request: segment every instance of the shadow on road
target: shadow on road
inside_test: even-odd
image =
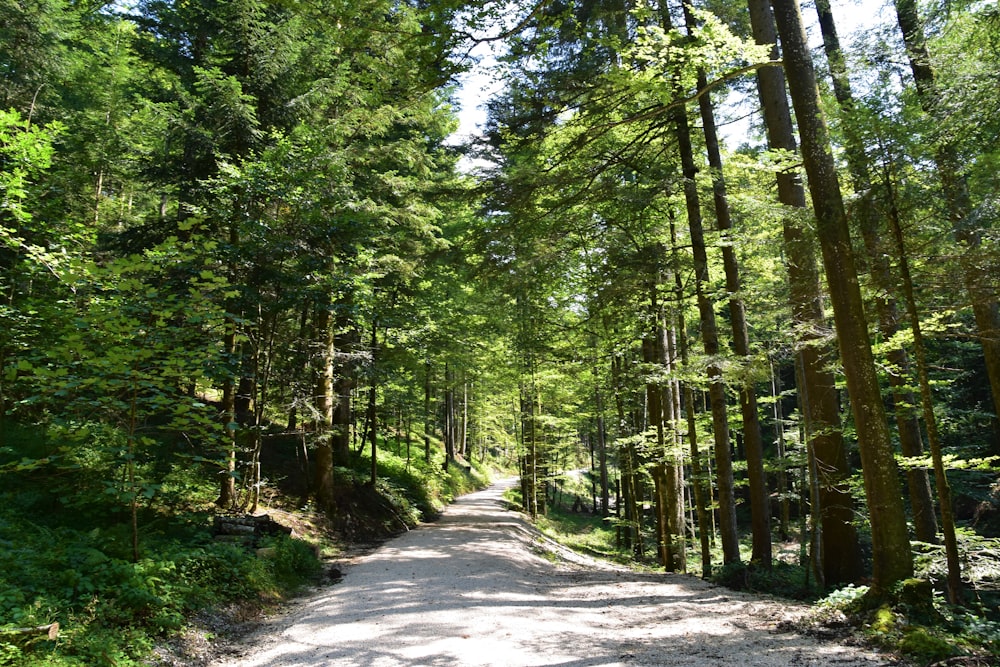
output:
[[[542,556],[538,534],[519,514],[504,509],[501,486],[462,498],[449,508],[441,520],[390,541],[349,568],[342,583],[313,597],[280,622],[281,631],[264,638],[232,664],[263,667],[329,665],[366,667],[387,665],[558,665],[577,667],[604,665],[870,665],[879,663],[848,648],[820,645],[810,638],[767,631],[783,612],[781,603],[750,598],[680,575],[650,575],[556,563]]]

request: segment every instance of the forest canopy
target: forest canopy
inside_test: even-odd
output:
[[[802,545],[798,561],[823,589],[863,583],[880,596],[916,574],[929,579],[954,603],[973,601],[995,611],[996,564],[979,567],[1000,529],[1000,492],[994,471],[1000,451],[1000,205],[998,201],[1000,12],[992,3],[894,0],[873,28],[846,41],[836,30],[842,7],[783,0],[719,3],[696,0],[542,0],[535,2],[217,0],[210,3],[144,0],[133,5],[38,0],[0,3],[0,469],[20,512],[74,511],[110,497],[130,531],[127,557],[140,563],[147,523],[177,508],[180,470],[211,492],[217,511],[255,511],[279,475],[268,468],[269,451],[285,441],[304,462],[290,487],[336,523],[362,455],[377,485],[380,449],[417,440],[416,457],[441,468],[487,460],[518,471],[522,509],[537,517],[559,506],[567,471],[587,469],[591,486],[573,504],[604,519],[633,559],[706,575],[736,568],[771,570],[790,541]],[[499,90],[481,134],[457,146],[456,88],[477,43],[496,45]],[[0,598],[0,623],[11,623],[28,600]]]

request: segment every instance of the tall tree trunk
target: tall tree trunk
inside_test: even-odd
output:
[[[225,465],[220,474],[220,493],[214,504],[221,508],[228,509],[234,506],[237,500],[235,479],[237,460],[236,446],[237,430],[235,407],[236,384],[235,378],[228,374],[223,382],[221,406],[220,412],[224,436],[225,450]],[[223,344],[226,358],[233,364],[236,356],[236,340],[237,324],[234,317],[226,316],[226,328]]]
[[[828,135],[819,101],[815,75],[797,0],[772,0],[783,52],[785,71],[802,141],[802,154],[816,215],[817,227],[832,304],[840,351],[858,435],[873,543],[873,589],[885,593],[895,583],[913,574],[913,566],[896,463],[870,344],[865,313],[856,271],[847,221]]]
[[[455,418],[454,391],[454,376],[449,364],[446,363],[445,370],[445,390],[444,411],[445,409],[444,422],[445,458],[443,466],[446,471],[450,464],[454,462],[455,458],[455,437],[456,433]]]
[[[373,318],[370,342],[371,365],[370,369],[371,373],[367,409],[367,422],[369,426],[369,437],[371,448],[370,484],[374,487],[377,481],[377,452],[378,448],[377,439],[378,428],[377,423],[377,384],[378,326],[377,319]]]
[[[234,372],[228,372],[223,382],[221,414],[225,446],[225,464],[220,481],[220,494],[216,501],[217,506],[228,509],[234,507],[237,501],[235,479],[237,463],[237,451],[236,394]],[[229,310],[225,318],[225,330],[223,344],[227,364],[237,365],[237,334],[238,326],[236,299],[230,299],[227,305]],[[233,221],[229,228],[229,243],[234,249],[239,246],[240,237],[238,225]],[[236,280],[236,268],[231,262],[227,268],[232,280]]]
[[[698,171],[695,161],[686,106],[681,105],[672,113],[672,118],[682,170],[685,204],[694,260],[695,286],[704,351],[709,360],[707,374],[710,382],[709,390],[713,427],[721,536],[724,564],[740,563],[740,558],[732,459],[725,385],[718,357],[720,353],[716,316],[713,305],[707,293],[710,284],[710,279],[700,202],[696,179]],[[669,10],[665,7],[661,12],[662,27],[669,32],[673,28]],[[680,98],[685,92],[677,89],[676,93]]]
[[[468,383],[464,378],[464,371],[463,377],[462,416],[460,434],[458,441],[459,453],[465,458],[468,453],[468,404],[469,400]]]
[[[709,395],[713,426],[721,538],[724,564],[739,563],[740,557],[735,504],[734,480],[725,385],[718,357],[720,353],[715,311],[707,292],[710,286],[708,263],[696,178],[698,170],[695,165],[686,110],[680,108],[674,119],[683,172],[687,216],[694,258],[696,294],[700,319],[701,336],[705,354],[708,358]]]
[[[686,424],[691,462],[691,483],[697,519],[701,556],[702,577],[707,579],[712,575],[711,544],[710,537],[713,533],[708,508],[711,501],[711,485],[706,483],[707,477],[702,470],[696,418],[696,407],[694,393],[689,383],[684,382],[682,388],[683,409],[686,413]],[[679,255],[675,222],[671,216],[670,225],[672,265],[675,283],[675,299],[678,304],[685,303],[683,281],[679,269]],[[677,308],[676,315],[677,344],[682,369],[689,367],[689,359],[686,326],[682,308]],[[681,419],[678,413],[677,423]],[[672,359],[678,355],[671,354]],[[679,423],[676,428],[680,430]]]
[[[332,408],[332,449],[334,466],[349,466],[351,459],[351,448],[352,428],[354,417],[352,406],[352,394],[357,383],[355,353],[361,335],[348,313],[352,310],[353,294],[347,294],[337,306],[336,330],[334,334],[335,356],[334,404]]]
[[[684,510],[683,458],[680,454],[676,425],[679,415],[676,409],[675,382],[669,380],[658,387],[660,410],[660,417],[657,423],[658,446],[664,457],[663,492],[665,496],[666,534],[668,540],[670,561],[666,564],[671,571],[686,571],[686,539]],[[671,336],[666,324],[665,314],[661,305],[654,303],[657,325],[655,348],[656,362],[665,370],[668,376],[672,375],[675,361],[671,353]]]
[[[822,340],[827,325],[814,249],[797,212],[791,211],[783,219],[783,239],[793,321],[798,338],[796,359],[799,395],[810,447],[817,458],[823,478],[820,487],[823,529],[828,549],[822,556],[825,578],[828,583],[854,582],[862,575],[862,559],[857,532],[853,524],[853,501],[845,480],[850,474],[840,424],[840,411],[834,374],[828,369],[832,350]],[[757,71],[757,83],[770,148],[798,152],[782,71],[768,66]],[[758,44],[777,44],[773,13],[767,0],[748,0],[753,37]],[[805,193],[799,175],[793,169],[775,173],[779,202],[794,209],[806,209]],[[776,45],[772,52],[772,59],[777,57]]]
[[[926,351],[914,291],[908,256],[901,226],[896,211],[896,206],[891,206],[890,223],[896,245],[910,325],[913,336],[913,347],[916,359],[921,395],[922,412],[927,430],[929,447],[931,452],[941,515],[947,562],[947,590],[949,601],[956,605],[962,603],[963,591],[961,576],[961,563],[958,549],[950,486],[944,465],[934,411],[926,357]]]
[[[299,367],[304,374],[308,374],[309,364],[309,307],[303,307],[300,314],[299,323],[299,331],[295,344]],[[299,387],[300,383],[297,381],[292,383],[291,406],[289,410],[286,430],[290,433],[299,430],[299,404],[305,397]]]
[[[657,551],[661,564],[668,571],[675,571],[675,559],[673,539],[669,529],[668,508],[669,500],[666,493],[668,464],[665,442],[664,415],[660,382],[648,377],[645,386],[648,427],[654,429],[656,440],[650,473],[654,483],[654,505],[656,520],[656,537]],[[642,342],[643,359],[649,368],[651,376],[655,364],[660,365],[660,356],[657,351],[659,334],[659,318],[655,317],[653,335],[645,337]],[[652,287],[652,312],[657,311],[656,287],[655,283]]]
[[[775,426],[775,440],[777,447],[777,457],[780,464],[778,475],[778,490],[780,510],[779,517],[779,534],[781,539],[785,541],[789,539],[790,510],[789,489],[784,434],[784,417],[781,402],[781,387],[779,374],[775,372],[773,360],[770,365],[771,377],[771,394],[773,402],[773,415]]]
[[[524,465],[521,472],[523,502],[525,510],[533,517],[538,516],[538,466],[535,412],[534,384],[533,379],[527,383],[522,381],[520,394],[521,398],[521,433]]]
[[[314,318],[314,332],[317,351],[318,369],[314,393],[314,400],[318,417],[314,424],[315,442],[314,491],[318,506],[326,511],[332,510],[334,491],[333,470],[334,460],[331,430],[336,399],[334,394],[335,354],[334,336],[329,305],[320,303]]]
[[[742,298],[739,268],[734,245],[731,241],[732,231],[732,218],[729,206],[713,106],[710,92],[699,97],[699,107],[706,143],[709,166],[712,171],[713,195],[718,229],[723,237],[722,250],[734,349],[738,357],[749,366],[752,362],[745,306]],[[769,497],[764,468],[764,450],[756,396],[752,380],[742,379],[738,390],[743,428],[742,434],[745,449],[749,484],[752,534],[752,562],[765,569],[771,569],[772,550]],[[694,25],[690,0],[684,0],[685,21],[690,35]],[[708,84],[704,71],[699,71],[697,85],[700,90],[708,90]]]
[[[430,406],[431,400],[431,388],[432,366],[430,359],[425,360],[424,369],[424,400],[423,404],[424,414],[424,434],[423,438],[424,446],[424,455],[425,463],[430,463],[431,457],[431,449],[430,436],[433,422],[433,418]]]
[[[1000,313],[995,276],[984,277],[975,256],[981,245],[981,232],[970,218],[972,205],[964,172],[956,147],[949,141],[939,141],[935,153],[937,169],[954,235],[964,251],[962,255],[963,279],[973,310],[991,389],[995,416],[1000,420]],[[947,104],[941,98],[936,82],[936,74],[931,62],[922,25],[915,0],[895,0],[897,18],[907,50],[914,79],[923,110],[934,118],[940,119],[947,111]],[[995,442],[995,448],[1000,453],[1000,442]]]
[[[610,515],[610,497],[608,468],[607,445],[603,398],[599,383],[595,387],[595,406],[597,413],[596,425],[597,431],[600,484],[600,511],[602,518],[607,519]]]
[[[855,207],[855,217],[866,248],[869,272],[877,293],[874,301],[883,338],[890,341],[900,328],[897,303],[892,296],[894,288],[888,256],[879,239],[879,215],[875,205],[870,168],[864,145],[854,128],[853,112],[855,105],[846,65],[829,0],[816,0],[816,8],[836,98],[845,118],[846,157],[854,190],[858,197]],[[920,457],[923,453],[923,443],[916,413],[910,406],[916,405],[915,397],[909,390],[909,358],[902,346],[888,352],[889,362],[894,369],[888,374],[892,391],[894,414],[903,454],[908,457]],[[919,541],[937,543],[937,525],[928,474],[925,469],[909,468],[906,473],[915,533]]]

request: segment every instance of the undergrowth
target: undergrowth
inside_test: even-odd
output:
[[[926,579],[910,579],[898,583],[888,595],[875,597],[869,587],[850,585],[834,591],[817,602],[805,623],[815,627],[855,627],[867,641],[880,648],[900,654],[916,664],[927,665],[961,657],[961,665],[994,665],[1000,662],[1000,623],[989,618],[985,610],[949,605]]]
[[[7,430],[0,453],[0,666],[103,667],[147,664],[156,643],[187,628],[192,616],[234,606],[251,618],[317,580],[323,569],[317,541],[331,548],[333,535],[315,534],[313,543],[284,536],[261,538],[251,546],[216,540],[211,533],[216,487],[205,481],[213,476],[187,460],[144,462],[157,476],[156,492],[144,497],[138,514],[140,557],[133,560],[131,524],[116,485],[114,453],[95,432],[88,440],[63,443],[58,432],[24,428]],[[379,451],[379,479],[373,489],[367,480],[369,458],[357,457],[352,468],[337,469],[339,487],[359,520],[367,516],[373,533],[383,535],[401,530],[396,519],[408,525],[433,518],[454,496],[485,484],[489,478],[481,465],[442,467],[439,459],[427,463],[387,451]],[[294,509],[296,503],[275,486],[266,494],[269,499]],[[59,633],[51,639],[43,632],[24,632],[58,622]]]
[[[900,583],[888,595],[875,599],[867,586],[853,585],[823,592],[807,567],[797,562],[797,558],[776,558],[769,570],[749,562],[750,546],[748,537],[741,545],[742,562],[714,568],[710,580],[729,588],[812,603],[812,612],[798,624],[801,630],[827,636],[854,635],[881,649],[902,656],[909,664],[928,665],[945,662],[971,667],[1000,664],[1000,596],[995,593],[1000,582],[1000,541],[962,530],[960,537],[965,567],[963,571],[968,587],[965,607],[948,605],[941,592],[946,571],[943,546],[914,543],[917,578]],[[659,569],[652,543],[653,526],[644,524],[645,548],[638,554],[621,537],[628,524],[613,516],[604,519],[590,511],[591,503],[583,503],[583,511],[570,511],[570,503],[580,494],[589,499],[587,488],[568,486],[564,502],[548,504],[546,515],[537,517],[535,523],[546,535],[577,551],[642,570]],[[689,574],[700,575],[700,551],[689,543],[687,561]],[[522,507],[519,487],[507,491],[508,502],[517,509]],[[712,553],[712,562],[720,563],[721,553]]]

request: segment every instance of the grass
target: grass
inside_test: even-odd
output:
[[[169,458],[144,460],[137,468],[143,478],[157,481],[141,499],[138,513],[140,558],[133,561],[128,503],[122,501],[121,450],[114,446],[114,434],[90,429],[83,438],[65,439],[66,431],[19,427],[6,430],[0,450],[0,666],[89,667],[147,665],[154,648],[168,638],[186,631],[193,616],[235,609],[242,618],[256,616],[317,581],[323,569],[318,553],[337,551],[335,536],[323,530],[330,522],[313,510],[298,507],[300,494],[287,495],[276,481],[261,495],[281,511],[274,514],[309,535],[310,541],[283,536],[263,538],[251,547],[213,539],[211,528],[216,490],[211,469],[187,460]],[[433,518],[452,497],[488,483],[487,471],[480,465],[443,467],[437,452],[430,463],[396,454],[388,447],[379,451],[379,480],[374,490],[367,484],[370,458],[357,456],[350,468],[337,469],[338,487],[351,497],[351,508],[382,535],[400,530],[396,518],[409,523]],[[15,629],[41,626],[59,622],[59,637],[13,633]]]
[[[813,603],[813,612],[801,622],[802,630],[808,632],[819,626],[830,625],[835,633],[852,632],[861,639],[885,651],[904,657],[912,664],[923,665],[961,656],[964,664],[972,666],[1000,664],[1000,615],[992,599],[982,594],[966,607],[950,606],[929,582],[939,581],[943,566],[943,554],[919,544],[918,572],[924,578],[902,583],[888,598],[872,605],[866,586],[849,586],[826,592],[819,589],[805,567],[798,563],[798,542],[779,544],[777,557],[769,571],[748,565],[751,548],[748,538],[741,542],[742,564],[715,568],[711,580],[727,587]],[[536,518],[536,524],[547,536],[576,551],[647,572],[660,568],[648,543],[644,559],[638,559],[618,540],[616,519],[604,520],[588,511],[572,512],[566,510],[567,501],[560,506],[550,506],[546,515]],[[964,536],[970,563],[988,560],[978,552],[995,554],[995,541]],[[696,545],[689,545],[687,556],[689,574],[700,576],[700,552]],[[508,501],[517,508],[521,506],[520,490],[515,488],[508,492]],[[721,552],[713,551],[712,563],[721,563]],[[654,532],[649,525],[644,528],[647,538]],[[986,565],[978,564],[976,572],[986,571]],[[914,585],[922,591],[918,597],[913,594]]]

